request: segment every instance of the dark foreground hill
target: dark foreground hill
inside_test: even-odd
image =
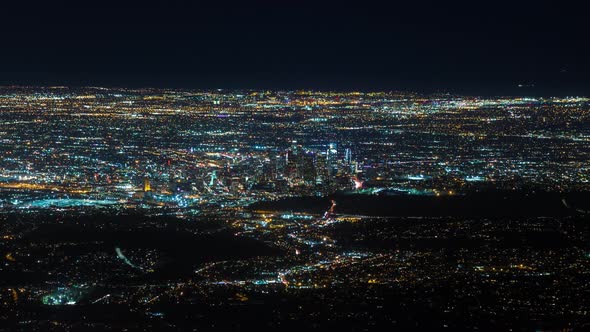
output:
[[[566,216],[590,212],[590,193],[586,192],[574,193],[534,193],[491,191],[493,192],[474,193],[463,195],[441,196],[393,195],[364,195],[337,193],[328,197],[316,197],[290,198],[274,201],[256,203],[250,206],[250,210],[292,211],[322,213],[330,207],[332,198],[337,202],[336,213],[341,214],[376,216],[420,216],[443,217],[447,216],[468,217],[513,217]]]

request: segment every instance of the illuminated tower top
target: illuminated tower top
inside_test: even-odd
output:
[[[149,192],[151,191],[151,187],[150,180],[148,177],[145,177],[144,180],[144,184],[143,188],[144,192]]]

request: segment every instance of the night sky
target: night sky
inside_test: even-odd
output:
[[[561,1],[549,2],[485,1],[461,2],[433,1],[391,2],[386,5],[376,1],[334,2],[280,0],[230,2],[164,1],[57,1],[40,2],[24,1],[0,4],[0,52],[0,84],[55,85],[88,85],[136,87],[237,88],[364,90],[414,90],[424,92],[445,91],[472,94],[590,95],[589,27],[585,10],[573,2]]]

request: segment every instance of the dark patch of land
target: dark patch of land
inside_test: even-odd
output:
[[[514,217],[565,216],[590,213],[590,192],[562,193],[538,192],[534,193],[499,191],[477,192],[462,195],[443,196],[391,195],[367,195],[336,193],[327,197],[301,197],[255,203],[248,207],[252,210],[288,211],[316,213],[322,213],[330,208],[332,198],[337,202],[336,213],[341,214],[375,216],[416,216],[445,217],[449,216],[478,217]]]
[[[50,261],[57,265],[60,259],[79,257],[76,267],[90,271],[94,270],[105,271],[114,267],[130,270],[127,278],[136,282],[151,280],[175,280],[189,276],[193,277],[195,266],[214,261],[247,259],[260,256],[281,255],[282,251],[252,238],[235,236],[233,232],[220,223],[204,221],[200,222],[188,222],[166,217],[162,218],[153,218],[139,215],[127,216],[97,216],[62,217],[48,218],[37,224],[14,244],[19,248],[19,263],[27,266],[29,271],[4,271],[0,268],[0,283],[37,283],[56,279],[56,276],[49,276],[41,271],[37,260]],[[144,273],[139,269],[134,269],[117,256],[116,247],[120,249],[134,265],[142,266],[141,262],[134,261],[137,256],[147,252],[156,253],[156,263],[150,273]],[[99,257],[107,257],[103,264],[94,265],[90,260],[94,259],[101,261]],[[121,273],[113,273],[112,278],[120,278]],[[72,263],[69,259],[63,263]]]

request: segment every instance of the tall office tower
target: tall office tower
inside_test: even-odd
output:
[[[151,192],[151,188],[150,179],[147,177],[144,178],[144,182],[143,191],[146,192]]]
[[[336,143],[330,143],[326,153],[326,168],[327,166],[328,175],[331,176],[335,174],[336,163],[337,159],[337,147]]]
[[[327,157],[324,152],[318,152],[314,162],[315,162],[316,176],[316,184],[320,184],[324,183],[328,181],[328,176]]]
[[[285,154],[285,156],[278,154],[275,158],[275,167],[276,177],[278,178],[282,178],[285,176],[286,166],[288,162],[288,154]]]
[[[345,165],[350,165],[352,161],[352,153],[350,148],[346,148],[345,151],[344,161]]]
[[[314,163],[315,155],[311,152],[306,152],[301,155],[299,159],[298,167],[298,177],[303,179],[306,183],[311,184],[316,180],[316,169]]]
[[[276,177],[276,161],[274,158],[270,158],[268,163],[266,163],[258,167],[258,170],[253,180],[255,180],[259,179],[266,182],[267,181],[271,181],[275,179]]]
[[[211,175],[209,183],[209,187],[213,187],[215,184],[217,180],[217,171],[215,170],[214,169],[211,173]]]
[[[287,151],[286,167],[286,171],[285,173],[286,177],[293,179],[294,178],[300,177],[298,166],[299,166],[302,154],[301,146],[293,145],[291,149]]]
[[[337,144],[335,143],[330,143],[329,146],[329,150],[332,155],[336,158],[337,154]]]

